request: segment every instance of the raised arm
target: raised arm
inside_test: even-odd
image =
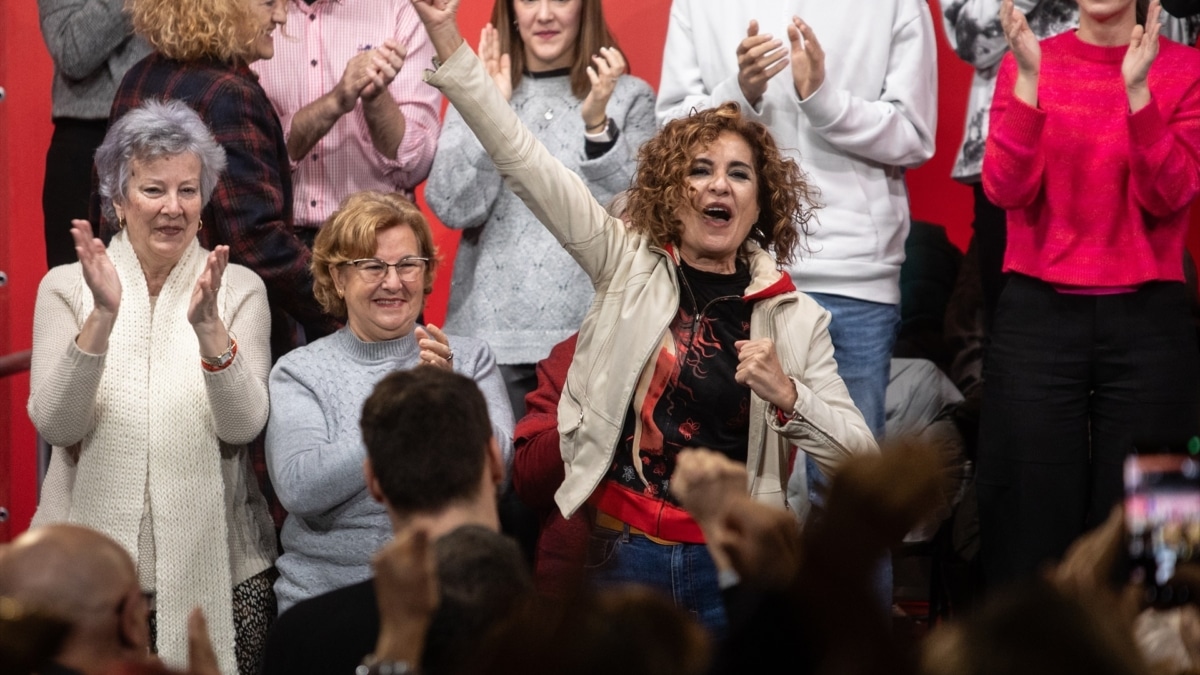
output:
[[[39,19],[44,40],[58,70],[67,78],[75,80],[83,79],[105,64],[111,54],[132,36],[132,27],[129,17],[123,12],[124,0],[38,0]]]
[[[320,396],[310,381],[314,374],[299,370],[295,361],[284,357],[271,372],[269,389],[271,414],[267,425],[266,456],[270,478],[282,505],[289,512],[305,518],[327,512],[365,489],[362,467],[365,456],[361,435],[356,427],[338,430],[330,427]]]
[[[503,187],[503,181],[491,159],[453,106],[447,109],[424,194],[425,199],[430,208],[443,224],[452,229],[464,229],[482,226],[487,222]]]
[[[454,14],[458,3],[454,0],[413,0],[442,62],[437,72],[426,72],[426,82],[442,90],[487,151],[508,186],[560,242],[594,281],[604,278],[618,262],[630,235],[621,221],[610,216],[594,198],[581,178],[566,168],[523,126],[475,55],[467,46],[458,32]]]

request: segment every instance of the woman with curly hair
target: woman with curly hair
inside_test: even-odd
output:
[[[557,410],[565,478],[554,499],[566,517],[582,510],[593,524],[586,576],[597,587],[634,581],[660,589],[719,633],[725,625],[717,572],[698,525],[667,491],[679,451],[701,445],[748,464],[748,494],[784,509],[789,445],[795,445],[830,472],[851,455],[878,452],[873,437],[838,375],[825,310],[795,289],[781,266],[797,255],[814,204],[798,165],[784,157],[764,127],[743,117],[732,103],[670,122],[641,148],[624,222],[601,207],[580,177],[557,161],[513,113],[457,30],[455,0],[413,0],[439,55],[440,67],[425,78],[445,93],[497,165],[510,187],[584,269],[597,291],[584,320]]]
[[[198,0],[190,3],[173,0],[130,0],[129,7],[135,32],[145,38],[156,50],[125,73],[112,107],[111,120],[148,99],[181,99],[200,114],[228,155],[228,167],[202,216],[205,227],[199,232],[202,246],[229,245],[231,260],[255,270],[266,286],[273,311],[272,345],[275,359],[296,344],[283,311],[302,326],[310,340],[333,331],[337,325],[323,312],[311,293],[310,250],[293,232],[293,200],[289,158],[280,122],[249,63],[274,56],[273,30],[286,21],[285,0]],[[107,222],[107,232],[115,231],[115,223]]]

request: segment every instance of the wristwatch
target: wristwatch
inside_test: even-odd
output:
[[[419,675],[419,669],[407,661],[393,661],[376,659],[373,654],[368,654],[355,671],[355,675]]]

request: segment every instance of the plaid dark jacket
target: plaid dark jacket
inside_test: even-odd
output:
[[[322,311],[312,294],[312,278],[309,268],[311,252],[293,231],[293,198],[289,159],[280,122],[257,78],[248,67],[205,60],[182,62],[154,53],[134,65],[124,76],[113,103],[110,121],[148,99],[181,99],[197,111],[227,152],[228,165],[202,215],[204,226],[199,233],[200,244],[209,249],[222,244],[230,246],[230,260],[254,270],[264,281],[275,319],[273,329],[273,356],[277,359],[288,346],[277,339],[287,333],[277,310],[282,310],[303,326],[310,341],[336,329],[336,323]],[[113,224],[105,223],[103,229],[111,232]]]

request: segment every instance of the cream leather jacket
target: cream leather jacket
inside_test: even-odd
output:
[[[657,247],[613,217],[593,199],[584,182],[550,155],[512,112],[466,43],[436,71],[426,72],[426,82],[442,90],[480,140],[507,183],[590,276],[597,293],[580,329],[577,346],[557,412],[566,477],[555,498],[565,516],[571,516],[595,490],[610,466],[624,420],[636,388],[649,373],[654,355],[671,341],[666,331],[679,306],[676,253]],[[791,284],[769,255],[750,241],[742,251],[750,266],[752,279],[746,295],[769,295],[753,304],[751,338],[773,338],[785,370],[796,384],[798,396],[791,421],[779,425],[774,407],[752,393],[748,454],[749,492],[757,499],[784,507],[788,444],[812,455],[827,474],[852,455],[879,452],[875,441],[837,373],[832,342],[828,334],[829,314],[810,298],[798,292],[770,293],[777,284]]]

